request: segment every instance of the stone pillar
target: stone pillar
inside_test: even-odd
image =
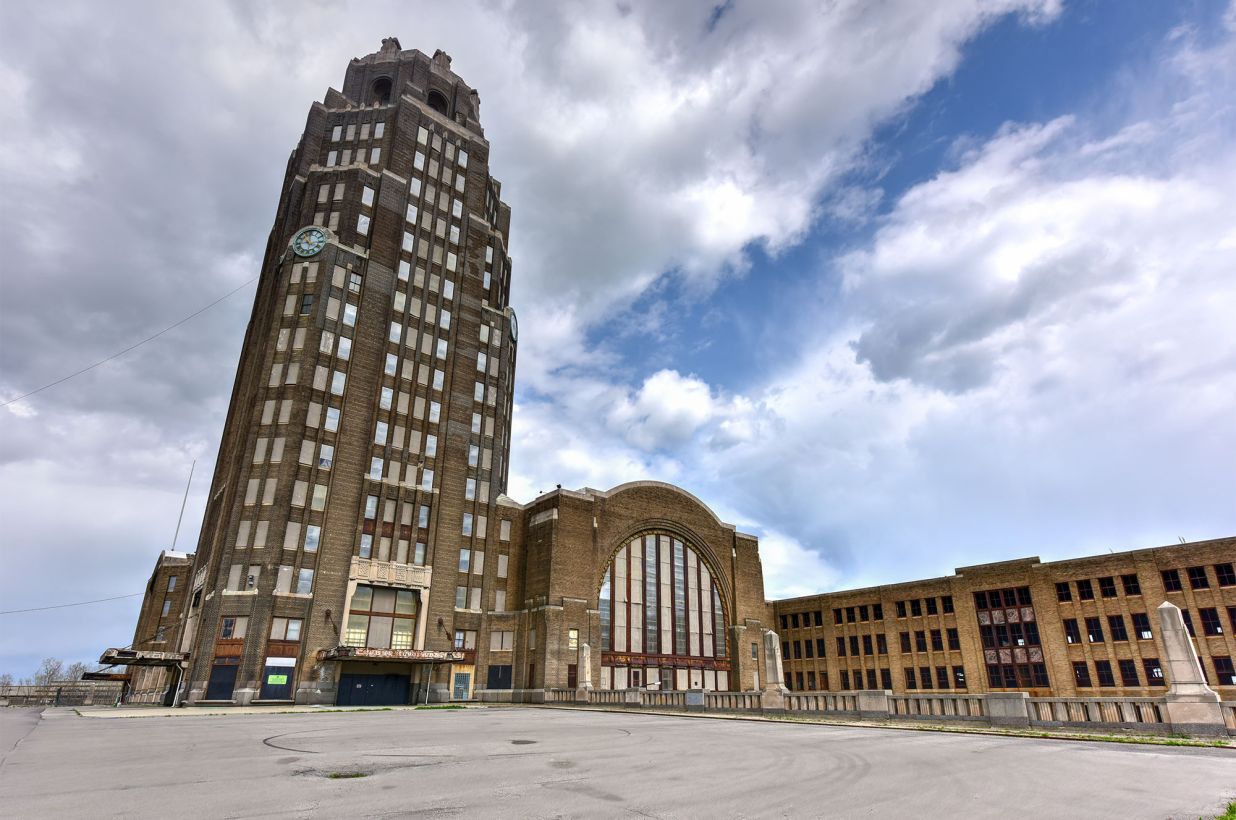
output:
[[[891,692],[884,690],[862,690],[857,693],[857,705],[860,717],[867,719],[878,719],[883,720],[890,718],[890,711],[888,698]]]
[[[1219,695],[1206,684],[1198,656],[1184,624],[1180,609],[1169,601],[1158,606],[1163,647],[1166,655],[1165,664],[1169,687],[1166,696],[1166,716],[1173,730],[1190,734],[1227,735]]]
[[[1025,692],[990,692],[983,695],[984,711],[990,723],[994,726],[1015,726],[1024,727],[1029,725],[1029,694]]]
[[[577,663],[577,686],[575,694],[576,702],[588,702],[593,687],[591,676],[592,669],[590,644],[586,643],[581,643],[578,650]]]
[[[763,680],[763,688],[762,707],[764,711],[783,711],[785,707],[785,697],[788,691],[784,684],[783,662],[780,643],[778,634],[770,630],[763,630],[765,665]]]

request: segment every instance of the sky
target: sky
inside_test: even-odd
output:
[[[1217,2],[1129,3],[1118,0],[885,0],[673,2],[215,3],[43,2],[4,0],[0,42],[0,239],[0,582],[0,611],[141,593],[160,550],[171,548],[190,466],[197,461],[176,549],[194,549],[257,275],[285,167],[312,102],[340,84],[348,61],[396,35],[404,48],[448,51],[456,71],[477,90],[494,173],[512,210],[513,302],[521,324],[509,495],[524,502],[557,485],[604,489],[638,478],[679,483],[760,542],[768,597],[949,575],[957,566],[1036,555],[1047,560],[1236,535],[1236,6]],[[0,616],[0,672],[28,676],[45,655],[83,661],[131,640],[140,596],[85,606]],[[136,343],[238,288],[236,294],[140,348],[26,399],[11,400]]]

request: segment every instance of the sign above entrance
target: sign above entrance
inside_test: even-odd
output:
[[[463,661],[465,657],[464,652],[435,650],[403,650],[340,646],[322,652],[321,660],[344,659],[386,660],[397,661]]]

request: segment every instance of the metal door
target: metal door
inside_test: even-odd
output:
[[[452,700],[468,700],[470,693],[470,673],[460,673],[458,672],[454,674],[452,696]]]

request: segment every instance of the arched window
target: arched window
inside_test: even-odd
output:
[[[436,111],[444,115],[449,116],[449,104],[445,96],[436,90],[431,90],[428,94],[427,99],[428,105]]]
[[[618,551],[604,575],[599,596],[601,631],[601,688],[648,687],[658,689],[684,689],[729,690],[730,663],[727,649],[725,608],[717,583],[704,559],[679,537],[663,532],[650,532],[633,538]]]
[[[377,105],[386,105],[390,103],[392,86],[390,78],[383,77],[378,79],[373,83],[371,97],[372,102]]]

